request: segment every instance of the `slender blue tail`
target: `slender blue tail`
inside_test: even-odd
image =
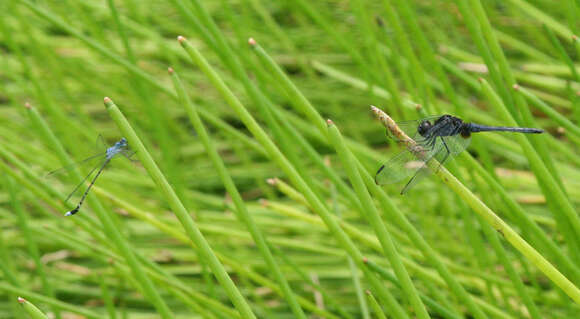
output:
[[[509,132],[528,133],[537,134],[545,132],[543,131],[545,130],[534,128],[513,127],[495,126],[489,126],[471,123],[468,123],[468,131],[472,132],[499,131]]]
[[[106,165],[110,162],[111,158],[107,158],[100,167],[96,174],[91,181],[91,182],[83,194],[79,202],[75,208],[65,213],[65,216],[71,216],[77,213],[80,209],[85,199],[96,180],[102,172]]]

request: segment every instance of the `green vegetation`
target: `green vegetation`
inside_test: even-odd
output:
[[[211,1],[189,0],[153,1],[118,0],[96,1],[53,1],[11,0],[0,3],[0,318],[141,318],[580,318],[580,83],[579,1],[414,1],[394,0],[372,1]],[[385,135],[386,118],[380,109],[397,122],[445,112],[481,124],[543,128],[544,134],[483,133],[474,135],[469,149],[403,196],[398,195],[405,182],[379,187],[372,178],[382,163],[404,148]],[[75,162],[106,149],[94,140],[101,134],[109,145],[125,137],[135,154],[131,160],[116,156],[98,179],[78,214],[64,218],[64,213],[74,207],[90,180],[66,203],[66,196],[92,168]],[[73,168],[47,177],[47,172],[63,166]]]

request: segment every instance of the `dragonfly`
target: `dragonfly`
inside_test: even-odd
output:
[[[84,201],[95,182],[109,162],[116,156],[120,154],[130,159],[135,152],[128,149],[128,141],[124,138],[122,138],[112,146],[105,149],[105,151],[91,156],[71,165],[49,172],[47,176],[53,175],[64,170],[68,170],[77,165],[92,162],[98,159],[99,161],[65,199],[65,204],[72,197],[91,175],[96,172],[89,185],[86,189],[75,208],[65,213],[65,216],[70,216],[78,213]],[[98,139],[102,140],[101,135]]]
[[[379,185],[396,183],[412,175],[410,179],[401,191],[401,196],[406,193],[430,172],[427,166],[429,161],[436,160],[442,165],[449,161],[466,149],[470,142],[472,133],[485,132],[509,132],[539,134],[545,130],[534,128],[495,126],[490,126],[466,122],[456,116],[446,115],[428,117],[419,120],[400,122],[396,124],[413,139],[421,150],[421,156],[417,156],[415,151],[408,149],[398,154],[380,167],[375,176],[375,182]]]

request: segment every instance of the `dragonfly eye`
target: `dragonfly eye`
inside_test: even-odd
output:
[[[431,127],[432,126],[430,122],[426,120],[423,120],[419,125],[417,131],[421,136],[425,136],[425,135],[429,130]]]

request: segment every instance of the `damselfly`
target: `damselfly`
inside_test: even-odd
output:
[[[104,152],[91,156],[79,162],[72,165],[73,166],[83,163],[94,161],[98,159],[99,161],[65,199],[65,203],[70,199],[85,182],[91,176],[97,171],[75,208],[65,213],[65,216],[70,216],[76,214],[81,207],[85,199],[96,180],[99,177],[103,170],[112,159],[119,154],[123,155],[129,159],[134,153],[128,149],[128,144],[126,138],[122,138],[112,146],[107,148]],[[63,170],[67,170],[72,168],[71,166],[68,166],[49,172],[48,175],[52,175]]]

